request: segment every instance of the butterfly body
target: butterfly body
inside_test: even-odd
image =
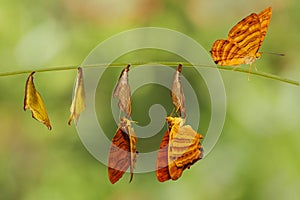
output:
[[[256,56],[246,56],[244,59],[244,63],[242,64],[250,64],[250,65],[254,62],[260,57],[260,53],[258,51],[258,53],[254,55]]]
[[[254,13],[251,14],[242,20],[231,29],[228,35],[228,39],[220,39],[215,41],[210,52],[215,63],[222,66],[234,66],[244,64],[251,64],[263,54],[258,50],[262,44],[268,28],[272,14],[272,8],[270,7],[258,14]]]

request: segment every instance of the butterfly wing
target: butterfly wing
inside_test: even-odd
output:
[[[171,178],[169,173],[168,164],[168,154],[169,136],[169,129],[165,134],[161,142],[160,147],[158,151],[158,154],[156,164],[156,173],[157,179],[161,182],[163,182],[168,180]]]
[[[108,173],[109,179],[112,184],[116,183],[123,175],[130,165],[130,145],[129,136],[119,128],[118,129],[115,135],[112,140],[112,143],[110,149],[108,161]]]
[[[168,124],[168,129],[164,136],[160,145],[160,147],[158,153],[156,165],[156,173],[157,179],[161,182],[167,181],[167,180],[171,179],[171,177],[169,171],[170,157],[168,156],[170,149],[170,143],[177,132],[180,124],[182,122],[182,118],[167,117],[166,120]]]
[[[247,56],[247,52],[244,51],[244,50],[234,43],[229,41],[230,40],[218,40],[216,41],[215,41],[210,52],[212,56],[215,63],[222,66],[232,66],[239,65],[244,63],[244,57]]]
[[[213,44],[211,52],[213,58],[216,64],[224,66],[232,65],[231,66],[243,64],[250,64],[261,55],[257,53],[264,39],[270,20],[272,13],[271,6],[258,14],[253,13],[248,16],[236,24],[230,31],[226,40],[218,40]]]
[[[181,176],[183,171],[183,167],[178,167],[175,162],[181,155],[182,153],[182,149],[179,147],[185,145],[179,141],[178,140],[178,136],[177,136],[180,126],[180,121],[177,120],[180,119],[181,121],[181,118],[174,118],[168,117],[167,119],[170,129],[169,137],[168,154],[168,169],[170,176],[170,177],[172,180],[176,180]]]
[[[176,138],[174,139],[174,143],[175,143],[177,139],[178,144],[182,143],[187,145],[184,148],[184,152],[175,162],[178,167],[182,167],[183,166],[186,168],[190,166],[197,161],[203,157],[203,152],[202,147],[200,141],[203,137],[201,134],[199,134],[193,130],[191,126],[187,125],[186,125],[180,128]]]
[[[133,171],[135,167],[136,158],[137,154],[136,146],[137,142],[137,138],[134,132],[134,130],[131,126],[131,124],[130,120],[124,117],[122,117],[120,123],[120,128],[122,131],[122,132],[126,133],[129,139],[129,143],[130,161],[130,174],[131,174],[130,178],[130,182],[132,181],[133,177]]]
[[[261,37],[259,46],[261,46],[267,32],[269,24],[271,19],[272,13],[272,8],[270,7],[266,9],[259,13],[258,16],[260,20],[261,28]]]
[[[169,154],[169,172],[172,179],[172,180],[176,180],[181,176],[183,171],[191,166],[203,157],[203,150],[200,143],[200,139],[203,137],[192,129],[191,126],[187,125],[185,126],[179,127],[178,131],[174,136],[172,142],[171,140],[169,146],[170,146],[168,154]]]
[[[235,44],[245,52],[247,52],[248,56],[255,56],[255,55],[258,50],[260,46],[261,36],[261,25],[260,20],[258,15],[254,13],[253,13],[242,20],[236,25],[231,29],[228,35],[228,40],[233,43]]]
[[[134,132],[134,129],[130,127],[127,128],[129,128],[129,132],[130,148],[130,174],[131,174],[130,178],[130,182],[132,181],[133,177],[133,171],[135,167],[137,153],[136,146],[137,142],[137,138]]]

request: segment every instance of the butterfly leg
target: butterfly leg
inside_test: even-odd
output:
[[[181,117],[181,114],[180,107],[178,109],[177,107],[175,111],[176,115],[176,116]]]
[[[256,63],[254,63],[254,67],[257,72],[258,70],[256,66]]]
[[[251,63],[249,68],[248,75],[248,81],[250,81],[250,76],[252,68],[252,64]]]
[[[174,114],[175,108],[173,108],[170,115],[171,116]]]
[[[185,106],[182,106],[180,110],[180,117],[186,118],[187,114],[186,115],[186,110]]]
[[[241,66],[237,65],[235,66],[233,66],[232,70],[234,71],[239,67]]]
[[[175,106],[172,110],[172,111],[170,115],[171,116],[178,116],[178,110],[180,109],[176,109]]]
[[[119,110],[119,119],[121,122],[121,112],[123,111]]]

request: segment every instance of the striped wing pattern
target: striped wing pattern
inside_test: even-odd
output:
[[[181,176],[183,171],[191,166],[203,157],[203,152],[201,147],[200,140],[202,136],[193,130],[191,126],[187,125],[186,125],[179,128],[177,133],[170,132],[174,134],[175,134],[172,141],[171,140],[169,144],[168,159],[169,165],[168,165],[170,176],[172,180],[176,180]]]
[[[128,168],[130,167],[130,174],[131,172],[130,182],[132,181],[133,175],[133,170],[135,166],[136,158],[136,147],[137,139],[134,133],[133,128],[130,127],[130,124],[129,125],[123,126],[121,120],[121,125],[118,129],[115,135],[112,140],[112,143],[110,149],[108,161],[108,173],[109,179],[112,184],[116,183],[123,175]]]
[[[161,142],[160,147],[158,151],[157,161],[156,166],[156,173],[157,179],[161,182],[167,181],[167,180],[171,179],[169,172],[168,165],[168,153],[169,135],[169,129],[165,134]]]
[[[266,34],[271,17],[272,13],[272,8],[270,7],[258,14],[253,13],[248,16],[242,20],[231,29],[226,40],[217,40],[213,45],[211,51],[210,51],[215,62],[217,64],[224,66],[231,66],[243,64],[250,64],[262,55],[258,51],[263,41]]]
[[[233,43],[228,40],[217,40],[213,45],[211,52],[213,58],[215,63],[222,66],[228,66],[233,65],[231,66],[239,65],[243,63],[243,58],[247,56],[247,52],[234,43]]]
[[[261,28],[261,39],[259,47],[260,46],[261,46],[268,29],[269,24],[271,19],[272,13],[272,8],[270,7],[266,9],[265,10],[258,14],[260,20]]]
[[[123,175],[130,165],[130,153],[129,138],[127,134],[123,132],[119,127],[112,141],[112,144],[110,148],[109,158],[108,163],[108,173],[110,182],[113,184],[119,180]]]
[[[176,180],[181,176],[183,171],[191,166],[203,157],[203,150],[200,143],[200,140],[203,136],[194,131],[191,126],[187,125],[183,126],[183,119],[179,118],[168,117],[167,120],[169,124],[168,130],[165,134],[160,145],[160,148],[158,152],[156,176],[161,183],[169,179]]]

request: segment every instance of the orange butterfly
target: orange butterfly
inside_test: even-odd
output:
[[[243,64],[250,64],[249,73],[251,70],[251,64],[262,55],[262,52],[258,52],[259,49],[265,37],[272,14],[272,8],[270,7],[257,14],[253,13],[242,20],[236,25],[231,29],[226,40],[222,39],[215,41],[210,52],[215,63],[224,66],[231,66]]]
[[[192,127],[188,125],[184,125],[185,120],[181,118],[177,117],[166,117],[169,127],[162,140],[158,154],[156,166],[156,174],[157,178],[161,183],[170,179],[175,180],[181,177],[183,171],[188,168],[189,169],[192,165],[203,157],[203,150],[200,141],[203,137],[192,129]]]
[[[136,148],[137,139],[133,129],[130,124],[130,122],[127,118],[123,117],[121,120],[119,127],[113,139],[112,140],[108,161],[108,173],[109,179],[112,184],[116,183],[123,175],[128,168],[130,167],[130,174],[131,172],[130,182],[132,181],[133,175],[133,170],[135,166],[136,158],[137,153]]]

